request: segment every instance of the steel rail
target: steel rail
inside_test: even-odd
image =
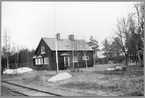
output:
[[[45,91],[40,90],[33,88],[20,85],[13,83],[12,83],[2,80],[2,83],[5,83],[10,85],[19,87],[24,88],[30,90],[39,92],[52,95],[57,96],[63,96],[58,94],[57,94]],[[20,94],[21,94],[25,96],[29,96],[27,95],[17,91],[13,91]]]

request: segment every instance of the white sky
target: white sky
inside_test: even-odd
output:
[[[114,33],[113,31],[116,27],[117,19],[124,16],[126,17],[129,12],[133,12],[134,10],[133,6],[134,2],[82,2],[57,2],[56,4],[55,2],[56,22],[56,32],[61,34],[61,38],[67,38],[69,34],[73,33],[74,34],[76,38],[83,38],[84,35],[85,40],[89,40],[90,36],[92,36],[97,40],[99,41],[100,49],[102,46],[102,42],[105,38],[110,36]],[[53,37],[55,36],[54,27],[54,17],[53,2],[2,2],[2,44],[3,46],[3,42],[4,30],[6,29],[11,37],[11,41],[20,46],[24,46],[30,49],[34,48],[35,50],[42,36],[43,37]]]

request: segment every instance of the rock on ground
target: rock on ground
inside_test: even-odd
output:
[[[68,79],[72,77],[73,76],[66,72],[63,73],[60,73],[48,79],[48,82],[56,82],[61,80],[65,80]]]

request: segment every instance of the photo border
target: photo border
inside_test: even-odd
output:
[[[2,11],[2,2],[136,2],[143,1],[144,3],[144,0],[4,0],[0,1],[0,3],[1,10],[0,14],[3,14],[1,13]],[[130,98],[134,97],[135,98],[142,98],[140,97],[136,97],[132,96],[132,97],[123,97],[126,98]],[[70,98],[80,98],[82,97],[78,97],[74,96],[75,97],[67,97]],[[94,96],[94,98],[96,97],[100,98],[104,96]],[[0,40],[0,49],[1,49],[1,45],[2,41]],[[1,70],[1,59],[0,61],[0,72]],[[2,18],[0,20],[1,26],[2,24]],[[145,44],[144,46],[144,55],[145,53]],[[0,51],[0,60],[1,58],[1,50]],[[2,27],[1,29],[2,25],[0,28],[0,29],[2,33]],[[92,96],[90,97],[84,97],[87,98],[92,98]],[[111,97],[107,96],[107,98],[111,98],[114,96]],[[1,32],[0,34],[0,38],[1,40]],[[43,97],[39,97],[39,96],[36,98],[41,98]],[[4,97],[5,98],[11,98],[9,97]],[[59,98],[57,97],[51,97],[54,98]],[[15,96],[10,96],[13,97],[15,98]],[[145,62],[145,58],[144,56],[144,60]],[[145,95],[145,91],[144,89],[144,93]],[[2,97],[4,96],[2,96],[0,97],[4,98]],[[20,97],[21,98],[21,96],[17,96]],[[145,26],[144,29],[145,31]],[[145,71],[145,66],[144,69]],[[144,87],[145,89],[145,84]],[[2,15],[0,16],[2,17]],[[1,80],[1,76],[0,79]],[[145,79],[144,80],[145,82]],[[1,81],[0,82],[1,84]]]

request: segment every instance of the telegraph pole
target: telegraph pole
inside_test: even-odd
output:
[[[56,72],[58,73],[59,68],[58,67],[58,57],[57,44],[57,38],[55,36],[55,41],[56,53],[56,62],[57,68]]]
[[[54,30],[55,38],[55,42],[56,54],[56,63],[57,67],[56,72],[58,74],[59,67],[58,64],[58,55],[57,46],[57,42],[56,29],[56,15],[55,8],[55,4],[53,4],[53,8],[54,16]]]

